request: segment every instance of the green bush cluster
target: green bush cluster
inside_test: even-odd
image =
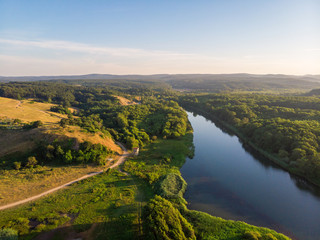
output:
[[[2,228],[4,229],[0,229],[0,240],[18,240],[18,232],[16,230],[9,228]]]
[[[38,153],[41,159],[46,162],[58,162],[66,164],[77,163],[95,163],[99,165],[104,165],[107,161],[107,157],[113,154],[114,152],[105,146],[101,144],[93,144],[89,142],[85,141],[85,142],[79,144],[79,149],[70,148],[70,144],[66,144],[55,142],[52,144],[42,146]]]
[[[149,201],[144,210],[145,225],[145,229],[147,234],[147,239],[153,239],[176,240],[189,240],[196,239],[193,228],[189,222],[182,216],[178,209],[177,209],[167,200],[157,195],[155,198]]]
[[[183,195],[186,189],[187,185],[187,184],[180,174],[174,173],[169,173],[163,177],[159,180],[156,186],[156,193],[162,197],[172,200],[176,200],[184,202]]]

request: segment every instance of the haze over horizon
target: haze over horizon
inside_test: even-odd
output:
[[[311,74],[320,74],[320,1],[312,0],[274,0],[259,2],[251,0],[237,1],[148,1],[51,1],[18,1],[0,0],[0,76],[39,76],[78,75],[95,73],[100,74],[211,74],[234,73],[302,75]]]

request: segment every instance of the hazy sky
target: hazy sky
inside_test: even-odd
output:
[[[169,0],[128,1],[118,0],[111,1],[105,0],[20,0],[0,0],[0,76],[36,75],[87,74],[92,73],[133,74],[180,73],[237,73],[241,72],[254,73],[315,74],[320,74],[320,0]]]

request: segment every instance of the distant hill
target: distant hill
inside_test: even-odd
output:
[[[320,96],[320,89],[315,89],[311,90],[311,91],[306,93],[306,94],[303,95],[308,96]]]
[[[88,84],[92,81],[96,83],[113,85],[116,83],[130,82],[141,83],[165,83],[176,89],[194,91],[203,91],[212,92],[234,90],[242,90],[255,91],[271,89],[300,89],[307,90],[316,88],[320,88],[320,75],[308,75],[300,76],[276,74],[261,75],[240,73],[241,74],[167,74],[145,75],[122,75],[100,74],[77,75],[67,76],[32,76],[10,77],[0,77],[0,82],[25,81],[61,81],[76,84],[81,84],[81,82]]]

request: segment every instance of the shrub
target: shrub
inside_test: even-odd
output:
[[[16,230],[9,228],[3,228],[5,229],[0,229],[0,239],[3,240],[17,240],[18,238],[18,232]]]
[[[18,170],[21,168],[21,162],[14,162],[13,164],[15,169]]]
[[[31,157],[28,157],[26,165],[26,167],[30,167],[31,168],[35,166],[38,162],[34,156],[29,156]]]
[[[267,234],[263,236],[262,240],[276,240],[278,239],[271,234],[272,233],[267,233]]]
[[[259,232],[254,231],[248,231],[244,233],[243,238],[243,239],[250,240],[260,240],[258,239],[262,236],[261,235]]]
[[[145,208],[144,215],[146,225],[145,226],[147,235],[147,239],[168,239],[191,240],[195,239],[194,231],[191,225],[181,214],[178,209],[173,206],[169,201],[159,196],[157,196],[149,202]]]
[[[174,173],[169,173],[171,174],[166,175],[157,183],[156,188],[156,192],[163,197],[169,199],[174,199],[183,198],[183,193],[185,192],[187,185],[184,179],[179,175]]]

